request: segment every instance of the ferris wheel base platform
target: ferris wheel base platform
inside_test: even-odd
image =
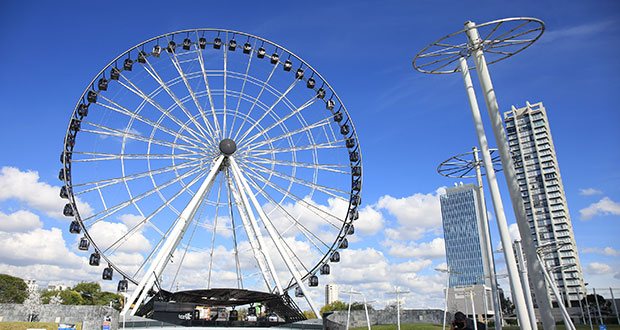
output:
[[[287,294],[281,295],[265,292],[227,288],[218,288],[216,289],[204,289],[173,292],[162,290],[158,292],[137,310],[136,315],[163,322],[190,327],[267,327],[278,326],[299,321],[306,319],[303,313],[291,298]],[[246,307],[256,305],[264,306],[264,315],[255,315],[239,321],[235,307],[242,306]],[[200,310],[211,309],[221,311],[214,317],[206,317]]]

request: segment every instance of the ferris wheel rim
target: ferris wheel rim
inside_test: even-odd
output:
[[[75,106],[65,133],[65,137],[63,153],[63,159],[66,152],[67,153],[73,154],[73,146],[68,146],[68,140],[72,133],[71,125],[73,121],[79,117],[78,110],[81,104],[83,104],[86,97],[90,90],[96,90],[94,87],[96,81],[106,73],[118,61],[140,47],[160,39],[185,33],[214,32],[223,32],[246,36],[272,45],[293,57],[302,63],[315,75],[320,79],[322,83],[331,93],[331,97],[335,98],[340,105],[339,110],[345,112],[348,123],[351,127],[351,134],[357,142],[354,149],[359,156],[359,160],[351,164],[357,166],[362,167],[362,156],[357,133],[347,109],[335,91],[323,76],[306,62],[292,52],[278,44],[272,42],[266,39],[239,31],[220,29],[187,29],[164,34],[151,38],[132,47],[118,56],[104,67],[100,72],[96,74],[92,80],[87,86]],[[79,223],[82,229],[83,234],[91,243],[93,247],[109,265],[126,279],[135,284],[138,282],[135,278],[111,261],[101,248],[97,246],[96,240],[92,237],[83,221],[78,209],[76,196],[71,192],[69,195],[69,199],[74,209],[75,216],[74,217]],[[342,241],[339,239],[332,243],[328,253],[303,277],[304,280],[318,271],[318,268],[326,262],[332,252],[337,250],[337,246]],[[74,187],[71,174],[65,174],[64,187],[71,189]],[[63,171],[66,173],[71,170],[71,161],[63,160]],[[344,226],[347,222],[349,216],[348,211],[337,237],[343,236]],[[347,210],[352,208],[352,203],[350,199]],[[361,195],[361,188],[356,194],[357,196]],[[359,175],[360,183],[363,177]],[[295,286],[288,285],[290,288]]]

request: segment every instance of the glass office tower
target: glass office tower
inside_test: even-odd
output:
[[[489,272],[486,266],[486,258],[487,254],[481,236],[481,219],[478,187],[474,183],[446,188],[446,194],[440,196],[447,264],[450,270],[449,287],[470,286],[476,284],[483,284],[490,287]]]
[[[532,105],[528,101],[526,107],[517,109],[513,105],[512,110],[504,113],[504,118],[510,151],[515,166],[515,170],[533,239],[536,246],[548,246],[544,254],[544,260],[565,301],[568,306],[574,306],[580,298],[579,293],[583,294],[585,287],[565,196],[547,116],[546,111],[541,102]]]

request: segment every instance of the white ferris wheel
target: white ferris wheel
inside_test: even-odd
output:
[[[318,276],[330,274],[330,264],[340,261],[339,250],[348,247],[347,235],[353,234],[361,200],[362,170],[360,145],[350,115],[336,93],[323,77],[302,59],[280,45],[246,33],[217,29],[196,29],[169,33],[147,40],[125,51],[102,69],[83,92],[71,116],[65,135],[59,178],[63,181],[60,196],[67,199],[63,214],[73,218],[69,231],[79,235],[79,249],[90,252],[89,265],[102,268],[103,280],[119,279],[118,290],[132,293],[122,312],[132,314],[157,291],[221,288],[250,289],[283,295],[290,290],[305,297],[311,309],[319,316],[318,310],[310,298],[308,287],[318,286]]]

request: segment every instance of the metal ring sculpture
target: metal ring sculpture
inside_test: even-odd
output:
[[[63,214],[74,219],[69,230],[74,233],[84,232],[78,247],[91,251],[90,265],[105,264],[103,279],[111,279],[114,271],[123,276],[118,289],[126,289],[128,282],[149,287],[145,274],[153,270],[157,287],[213,287],[219,285],[241,288],[262,288],[274,292],[304,287],[302,280],[315,287],[318,283],[317,273],[329,274],[329,263],[340,260],[338,249],[346,248],[361,201],[362,159],[359,141],[348,111],[330,84],[305,61],[280,45],[243,32],[217,29],[194,29],[174,32],[149,39],[129,49],[114,59],[97,74],[79,98],[66,129],[59,176],[64,184],[59,195],[68,200]],[[187,269],[200,278],[191,284],[181,275]]]
[[[482,164],[482,159],[480,159],[477,162],[473,156],[474,152],[481,152],[479,151],[470,151],[452,157],[438,165],[437,172],[441,175],[454,178],[473,178],[477,176],[475,174],[470,174],[478,165],[482,171],[484,171]],[[502,171],[500,155],[497,153],[497,149],[489,149],[491,158],[495,172]],[[484,172],[480,175],[485,175]]]
[[[541,37],[545,28],[544,24],[540,19],[519,17],[496,20],[475,26],[479,32],[481,40],[479,44],[488,59],[488,64],[492,64],[512,56],[528,47]],[[445,74],[459,72],[458,61],[460,57],[468,58],[471,54],[471,49],[467,42],[466,29],[448,35],[432,43],[420,51],[413,60],[413,65],[415,69],[423,73]]]

